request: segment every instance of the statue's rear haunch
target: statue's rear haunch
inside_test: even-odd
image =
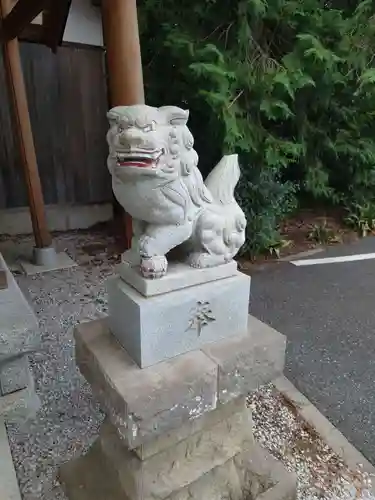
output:
[[[110,128],[107,137],[109,148],[108,167],[111,174],[114,194],[121,205],[133,217],[133,232],[132,249],[124,256],[132,265],[140,265],[141,274],[147,278],[160,278],[168,272],[166,254],[175,247],[184,244],[188,263],[194,267],[201,268],[217,266],[233,259],[245,241],[246,218],[234,197],[234,190],[240,175],[237,155],[224,156],[204,182],[198,167],[198,155],[193,148],[194,140],[187,126],[189,112],[173,106],[155,108],[144,105],[115,107],[108,114]]]

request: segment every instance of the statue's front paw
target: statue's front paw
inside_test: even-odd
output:
[[[146,279],[158,279],[164,276],[167,272],[167,259],[163,256],[155,256],[151,257],[145,257],[141,258],[141,263],[140,267],[141,273]]]

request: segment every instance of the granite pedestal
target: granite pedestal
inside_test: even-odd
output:
[[[96,442],[86,455],[62,466],[60,473],[60,480],[70,500],[162,500],[200,500],[295,499],[295,478],[255,443],[253,436],[250,410],[246,408],[245,399],[248,393],[279,376],[283,369],[285,345],[285,337],[250,316],[246,333],[202,346],[195,350],[143,369],[139,367],[117,341],[105,320],[81,324],[75,331],[77,364],[88,381],[107,416]]]
[[[151,282],[139,276],[138,281],[129,279],[130,285],[118,276],[108,281],[109,323],[112,333],[140,367],[147,367],[164,360],[196,349],[205,344],[245,333],[247,329],[248,308],[250,289],[250,278],[229,265],[215,267],[206,276],[207,282],[188,286],[189,279],[185,277],[185,287],[181,289],[178,281],[173,280],[173,270],[170,278],[166,277],[165,292],[160,295],[159,291],[163,286],[163,279],[155,281],[155,287],[144,282]],[[192,270],[187,273],[193,283],[199,276],[200,270]],[[230,271],[230,276],[222,277],[226,270]],[[141,292],[147,293],[156,292],[148,297]],[[181,270],[178,274],[184,274]]]
[[[106,416],[97,440],[88,454],[61,467],[60,479],[70,500],[202,500],[295,499],[295,478],[255,443],[252,432],[251,413],[245,403],[246,395],[281,375],[284,365],[285,337],[247,314],[251,279],[238,272],[236,263],[231,263],[204,270],[192,269],[183,264],[171,266],[166,277],[153,281],[142,278],[136,268],[124,263],[118,268],[119,276],[108,280],[109,317],[105,319],[82,324],[75,329],[76,359],[81,372],[88,381]]]

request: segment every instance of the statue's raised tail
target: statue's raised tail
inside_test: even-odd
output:
[[[240,177],[240,171],[237,154],[225,155],[208,176],[205,181],[205,185],[209,190],[216,202],[225,205],[235,203],[234,191]]]
[[[234,197],[234,191],[240,177],[240,171],[237,154],[224,156],[207,178],[205,184],[214,199],[213,203],[208,203],[200,214],[196,224],[193,239],[193,250],[189,257],[190,265],[199,268],[210,267],[228,262],[238,253],[245,240],[246,219],[244,214]]]

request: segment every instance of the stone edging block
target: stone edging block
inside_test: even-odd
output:
[[[2,256],[0,253],[0,268],[5,269],[8,287],[0,290],[0,417],[8,423],[19,423],[34,416],[40,405],[39,399],[35,392],[33,379],[28,360],[28,354],[40,348],[41,336],[38,321],[31,307],[24,296],[12,274],[8,269]]]
[[[321,438],[344,462],[350,469],[355,470],[359,468],[370,475],[373,482],[375,477],[375,468],[346,438],[296,387],[284,376],[280,376],[273,383],[275,387],[293,406],[300,417],[312,427]],[[375,496],[375,485],[372,485],[372,491]]]
[[[13,463],[6,430],[5,425],[0,417],[0,496],[1,500],[21,500],[17,479]]]
[[[7,357],[15,354],[26,353],[36,350],[40,347],[41,341],[39,326],[36,316],[17,284],[12,274],[7,268],[4,259],[0,253],[0,264],[6,269],[7,273],[8,288],[0,291],[0,362]]]

